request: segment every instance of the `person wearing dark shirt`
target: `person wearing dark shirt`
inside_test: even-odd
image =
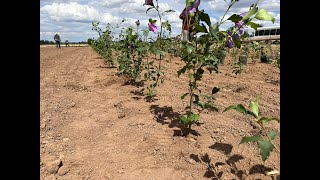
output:
[[[61,48],[60,45],[61,40],[59,35],[58,34],[57,32],[54,36],[54,40],[56,41],[56,46],[57,48]]]
[[[69,46],[69,41],[67,40],[65,41],[66,47]]]

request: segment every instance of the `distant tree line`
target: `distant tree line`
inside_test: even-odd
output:
[[[46,40],[40,40],[40,45],[47,44],[55,44],[55,42]]]

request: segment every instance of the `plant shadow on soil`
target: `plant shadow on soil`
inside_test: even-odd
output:
[[[121,85],[124,86],[130,85],[138,88],[140,87],[143,87],[144,85],[145,80],[144,82],[144,80],[138,81],[128,80],[126,81]]]
[[[140,89],[141,90],[137,89],[139,90],[130,91],[131,94],[136,95],[133,97],[132,98],[136,100],[140,100],[142,95],[143,96],[145,95],[143,94],[144,88]]]
[[[102,66],[100,65],[95,68],[104,68],[109,69],[118,68],[115,66]]]
[[[187,128],[180,122],[179,118],[181,115],[180,113],[174,112],[172,107],[171,106],[167,106],[159,107],[159,105],[151,105],[149,109],[155,116],[154,117],[158,123],[161,123],[162,125],[167,124],[169,128],[172,128],[177,127],[181,129],[179,130],[173,130],[173,136],[183,136],[188,135],[187,130]],[[202,135],[193,129],[191,129],[190,134],[197,136]],[[195,125],[199,126],[202,124],[200,123],[195,123]]]
[[[261,164],[257,164],[257,165],[252,166],[249,171],[250,176],[252,174],[260,173],[258,174],[266,174],[268,172],[273,170],[272,168],[268,167],[265,166]],[[275,176],[277,177],[273,176],[271,176],[273,180],[280,180],[280,175]]]
[[[180,123],[179,118],[181,114],[173,111],[173,109],[171,106],[167,106],[159,107],[159,105],[151,105],[149,109],[155,116],[154,116],[157,122],[163,124],[161,125],[168,124],[169,129],[170,128],[177,127],[181,128],[181,124]],[[168,118],[169,122],[165,120],[167,120]]]
[[[241,155],[237,154],[231,155],[231,154],[233,147],[231,144],[221,143],[219,143],[217,142],[212,145],[208,147],[215,150],[221,152],[228,157],[229,157],[226,161],[226,163],[219,162],[214,165],[214,167],[210,166],[208,167],[211,167],[211,172],[212,170],[211,174],[213,173],[212,169],[220,165],[223,165],[228,164],[230,167],[230,172],[235,175],[240,179],[244,179],[243,178],[244,171],[238,169],[235,163],[236,162],[237,162],[245,158]],[[210,174],[210,170],[205,173]],[[218,172],[222,174],[224,172]],[[211,163],[211,160],[210,161]]]
[[[160,100],[155,96],[157,95],[150,95],[152,96],[147,96],[144,98],[146,102],[154,102],[158,100]]]
[[[222,174],[223,176],[223,171],[217,171],[216,167],[221,166],[228,165],[230,169],[230,172],[235,175],[241,180],[245,179],[245,170],[239,170],[236,165],[236,163],[245,158],[243,156],[239,154],[235,154],[231,155],[232,150],[233,146],[231,144],[221,143],[217,143],[216,141],[216,143],[208,147],[210,148],[218,151],[223,153],[228,159],[224,162],[217,162],[214,164],[210,161],[212,161],[209,157],[207,153],[199,158],[199,156],[191,153],[190,158],[194,159],[197,162],[201,162],[201,161],[206,164],[207,164],[207,170],[204,175],[204,177],[209,178],[218,179],[217,177],[221,178]],[[259,164],[252,166],[249,170],[249,174],[247,175],[250,175],[258,173],[263,174],[267,174],[265,173],[274,169],[265,166],[261,164]],[[271,176],[273,180],[280,180],[280,175],[275,176]]]
[[[217,179],[218,179],[217,177],[221,178],[221,177],[223,174],[222,170],[221,172],[217,172],[215,169],[215,167],[225,165],[225,163],[221,162],[219,162],[215,163],[214,167],[212,167],[211,159],[210,159],[208,154],[206,152],[206,154],[200,157],[202,162],[206,164],[207,165],[207,169],[204,175],[204,177],[208,178]],[[190,156],[191,158],[191,155],[196,156],[199,160],[198,155],[191,154]]]
[[[215,162],[217,163],[212,162],[212,161],[207,153],[199,158],[199,156],[191,153],[190,158],[194,159],[197,162],[202,162],[207,165],[207,169],[205,173],[204,172],[204,177],[209,178],[211,178],[215,180],[217,179],[221,179],[222,175],[223,175],[223,171],[221,171],[217,170],[217,167],[222,166],[229,165],[230,171],[233,174],[237,176],[240,180],[244,179],[243,175],[244,173],[244,171],[242,170],[238,170],[235,163],[242,159],[244,159],[244,157],[238,154],[233,155],[226,160],[226,164],[225,162]]]
[[[209,148],[214,149],[223,153],[226,155],[230,154],[232,150],[233,146],[231,144],[221,143],[216,142],[216,143],[210,146],[209,147]]]
[[[140,89],[141,90],[137,89],[139,90],[130,91],[131,95],[132,94],[136,96],[130,97],[136,100],[140,100],[142,97],[143,95],[144,97],[144,88]],[[158,100],[160,100],[155,96],[157,95],[153,95],[151,96],[145,96],[144,99],[146,102],[154,102]]]

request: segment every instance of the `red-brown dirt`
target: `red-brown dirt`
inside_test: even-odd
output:
[[[242,137],[252,135],[253,127],[250,123],[250,116],[245,116],[235,111],[221,112],[230,105],[242,103],[247,108],[250,100],[254,100],[259,94],[261,114],[268,117],[280,117],[280,70],[272,64],[251,63],[250,58],[245,72],[239,75],[233,75],[231,67],[227,64],[232,60],[228,55],[224,65],[219,66],[221,74],[204,75],[203,80],[199,83],[202,90],[209,93],[213,86],[221,88],[215,96],[215,103],[219,108],[219,112],[202,112],[200,120],[200,125],[192,127],[201,135],[197,136],[192,135],[188,137],[174,136],[179,130],[177,117],[183,113],[187,102],[179,99],[182,93],[187,92],[188,82],[186,75],[177,76],[177,72],[184,64],[177,56],[171,60],[164,61],[166,78],[164,82],[158,89],[157,100],[153,102],[147,102],[144,98],[147,91],[146,85],[138,87],[126,83],[125,78],[116,76],[117,68],[107,68],[103,61],[91,47],[74,47],[57,49],[53,47],[42,47],[40,51],[40,118],[41,122],[40,139],[40,179],[79,180],[95,179],[152,180],[169,180],[214,179],[214,171],[211,166],[215,166],[216,174],[221,175],[221,179],[244,179],[248,180],[259,179],[268,180],[281,178],[264,175],[267,171],[274,170],[280,171],[280,153],[274,150],[264,163],[261,159],[257,145],[252,143],[238,145]],[[280,132],[279,123],[272,122],[265,127],[269,130],[274,129]],[[280,137],[275,138],[275,146],[280,147]]]

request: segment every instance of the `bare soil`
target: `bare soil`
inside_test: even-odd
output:
[[[275,177],[267,176],[266,172],[273,170],[280,170],[280,153],[274,150],[264,163],[259,155],[259,149],[255,143],[239,144],[242,137],[251,135],[256,131],[250,122],[250,116],[245,116],[235,111],[221,112],[230,105],[240,103],[248,107],[249,100],[253,100],[259,94],[261,114],[268,117],[280,117],[280,70],[272,64],[252,63],[250,59],[245,72],[239,75],[233,75],[230,65],[231,57],[227,57],[224,65],[219,66],[220,74],[205,74],[199,88],[208,94],[214,86],[221,88],[215,96],[215,103],[219,108],[219,112],[202,112],[199,125],[192,128],[201,135],[184,137],[179,136],[180,126],[178,119],[179,115],[183,114],[188,100],[179,100],[182,93],[187,92],[188,82],[186,75],[177,77],[177,72],[184,64],[178,57],[168,58],[164,61],[166,78],[164,82],[158,89],[156,100],[152,103],[145,100],[147,89],[146,83],[139,86],[126,83],[126,78],[116,76],[117,68],[107,68],[102,58],[90,47],[67,48],[43,47],[40,51],[40,156],[40,179],[77,180],[97,179],[128,180],[167,180],[215,179],[215,174],[225,180],[236,179],[252,180],[257,179],[267,180],[280,179],[279,175]],[[274,129],[280,132],[279,123],[272,122],[265,127],[269,130]],[[275,145],[280,148],[280,137],[275,138]]]

